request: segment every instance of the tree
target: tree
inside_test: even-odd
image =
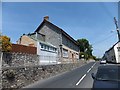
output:
[[[12,50],[12,45],[10,41],[10,38],[6,36],[0,36],[0,41],[3,53],[4,52],[8,52]]]
[[[93,52],[92,48],[92,44],[91,46],[90,44],[86,51],[86,53],[90,56],[92,56],[92,50]]]
[[[96,60],[97,60],[96,56],[93,56],[93,59]]]
[[[80,54],[84,54],[85,55],[85,59],[87,59],[91,58],[92,54],[93,49],[92,51],[92,45],[90,45],[88,40],[86,39],[78,39],[77,41],[79,48],[82,53],[79,54],[82,55]],[[80,57],[81,57],[82,56],[80,56]]]
[[[88,48],[89,47],[89,43],[87,39],[78,39],[77,42],[79,46],[81,52],[85,52]]]

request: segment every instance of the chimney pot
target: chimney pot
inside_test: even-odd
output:
[[[45,20],[49,20],[49,16],[45,16],[44,18]]]

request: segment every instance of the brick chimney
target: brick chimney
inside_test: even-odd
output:
[[[44,19],[48,21],[49,21],[49,16],[45,16]]]

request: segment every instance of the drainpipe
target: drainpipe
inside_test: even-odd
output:
[[[37,31],[35,37],[36,39],[37,41]]]

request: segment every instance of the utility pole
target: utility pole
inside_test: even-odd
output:
[[[114,21],[115,23],[118,36],[118,40],[120,43],[120,34],[117,22],[116,18],[114,16]]]

